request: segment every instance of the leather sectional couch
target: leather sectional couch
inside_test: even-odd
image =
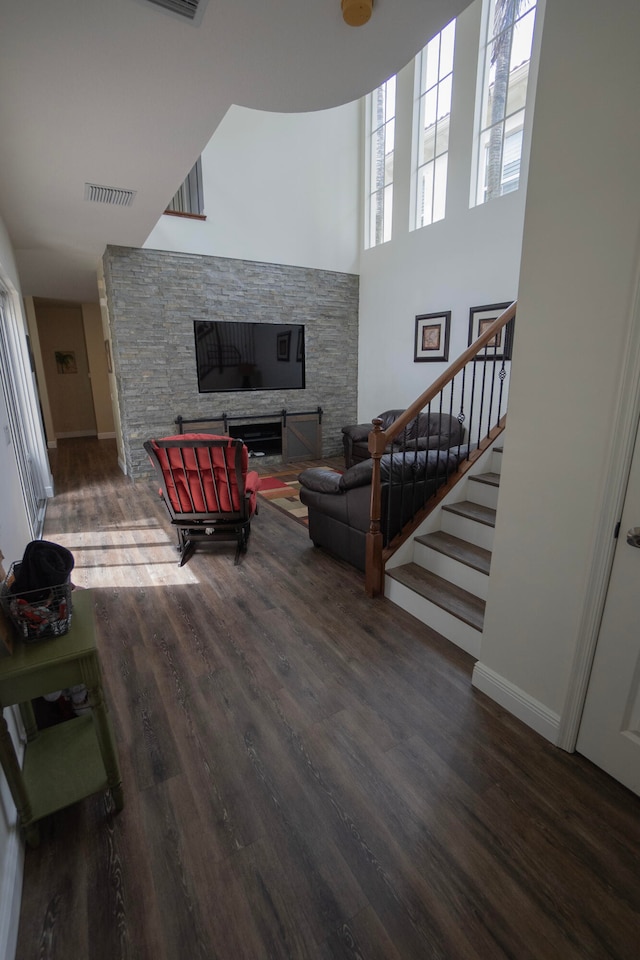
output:
[[[327,468],[309,468],[299,475],[301,502],[308,507],[309,535],[315,546],[322,547],[361,570],[365,570],[365,544],[370,522],[371,482],[373,460],[367,459],[356,463],[342,474]],[[382,500],[381,527],[385,546],[415,513],[467,456],[468,448],[463,444],[448,450],[404,451],[383,455],[381,459],[381,490]]]
[[[408,424],[404,431],[386,448],[386,453],[398,452],[404,449],[414,451],[439,449],[444,450],[463,442],[465,430],[455,417],[446,413],[434,412],[428,413],[422,412]],[[373,428],[370,422],[356,425],[347,425],[342,428],[345,465],[347,469],[357,462],[368,459],[370,455],[368,448],[368,436]],[[402,409],[391,409],[378,416],[383,421],[381,429],[386,430],[405,411]]]

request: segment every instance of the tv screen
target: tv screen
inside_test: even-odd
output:
[[[198,385],[200,393],[251,390],[270,390],[301,389],[305,388],[305,348],[303,324],[283,324],[197,320],[194,324]]]

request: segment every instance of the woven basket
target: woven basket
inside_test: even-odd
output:
[[[0,588],[0,605],[21,638],[26,642],[34,642],[54,636],[66,635],[70,627],[72,612],[71,586],[70,582],[47,588],[14,594],[10,589],[21,564],[17,562],[13,562]]]

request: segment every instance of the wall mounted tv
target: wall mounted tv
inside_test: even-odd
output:
[[[204,320],[195,320],[194,326],[198,387],[200,393],[254,390],[280,390],[301,389],[305,388],[305,330],[303,324],[285,324]]]

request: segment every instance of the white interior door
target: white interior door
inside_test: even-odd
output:
[[[640,795],[640,438],[637,434],[629,480],[605,607],[578,737],[577,750],[636,793]],[[628,544],[628,531],[637,527],[638,545]]]

